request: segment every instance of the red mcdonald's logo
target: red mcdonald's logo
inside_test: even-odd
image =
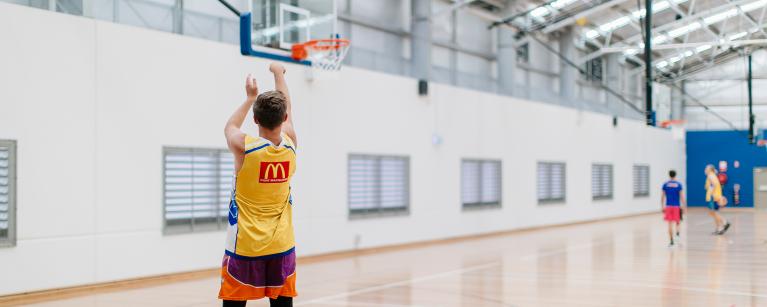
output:
[[[260,168],[259,183],[280,183],[288,181],[289,169],[289,161],[284,161],[282,162],[260,162]]]

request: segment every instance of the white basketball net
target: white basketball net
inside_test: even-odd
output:
[[[672,138],[676,140],[684,140],[686,131],[685,126],[682,124],[674,124],[669,126],[672,134]]]
[[[312,48],[310,45],[305,48],[308,54],[307,60],[311,61],[312,68],[316,70],[329,71],[337,71],[341,68],[343,60],[346,56],[349,49],[349,44],[344,45],[339,45],[338,47],[325,50]]]

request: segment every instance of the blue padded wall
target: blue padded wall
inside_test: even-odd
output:
[[[767,149],[749,144],[746,131],[688,131],[686,136],[687,170],[687,194],[689,206],[705,206],[705,193],[704,186],[705,180],[704,169],[707,164],[713,164],[717,169],[720,161],[726,161],[728,165],[727,173],[728,177],[728,182],[725,187],[724,193],[732,206],[733,202],[733,184],[740,184],[740,204],[736,207],[753,207],[753,167],[767,167]],[[734,165],[736,160],[740,164],[737,169]]]

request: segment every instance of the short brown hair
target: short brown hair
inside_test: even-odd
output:
[[[273,90],[274,91],[269,91],[259,94],[253,107],[254,118],[259,126],[272,130],[280,126],[285,119],[287,108],[285,96],[279,91]]]

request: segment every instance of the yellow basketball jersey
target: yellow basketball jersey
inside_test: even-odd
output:
[[[718,201],[722,196],[722,188],[717,176],[714,174],[710,174],[712,175],[707,176],[706,189],[707,193],[706,194],[706,201]]]
[[[282,133],[282,142],[276,146],[265,138],[245,136],[245,153],[242,167],[236,175],[232,200],[230,201],[229,224],[226,253],[237,257],[259,257],[285,253],[292,251],[295,243],[292,222],[292,200],[290,182],[296,167],[295,143],[286,135]]]

